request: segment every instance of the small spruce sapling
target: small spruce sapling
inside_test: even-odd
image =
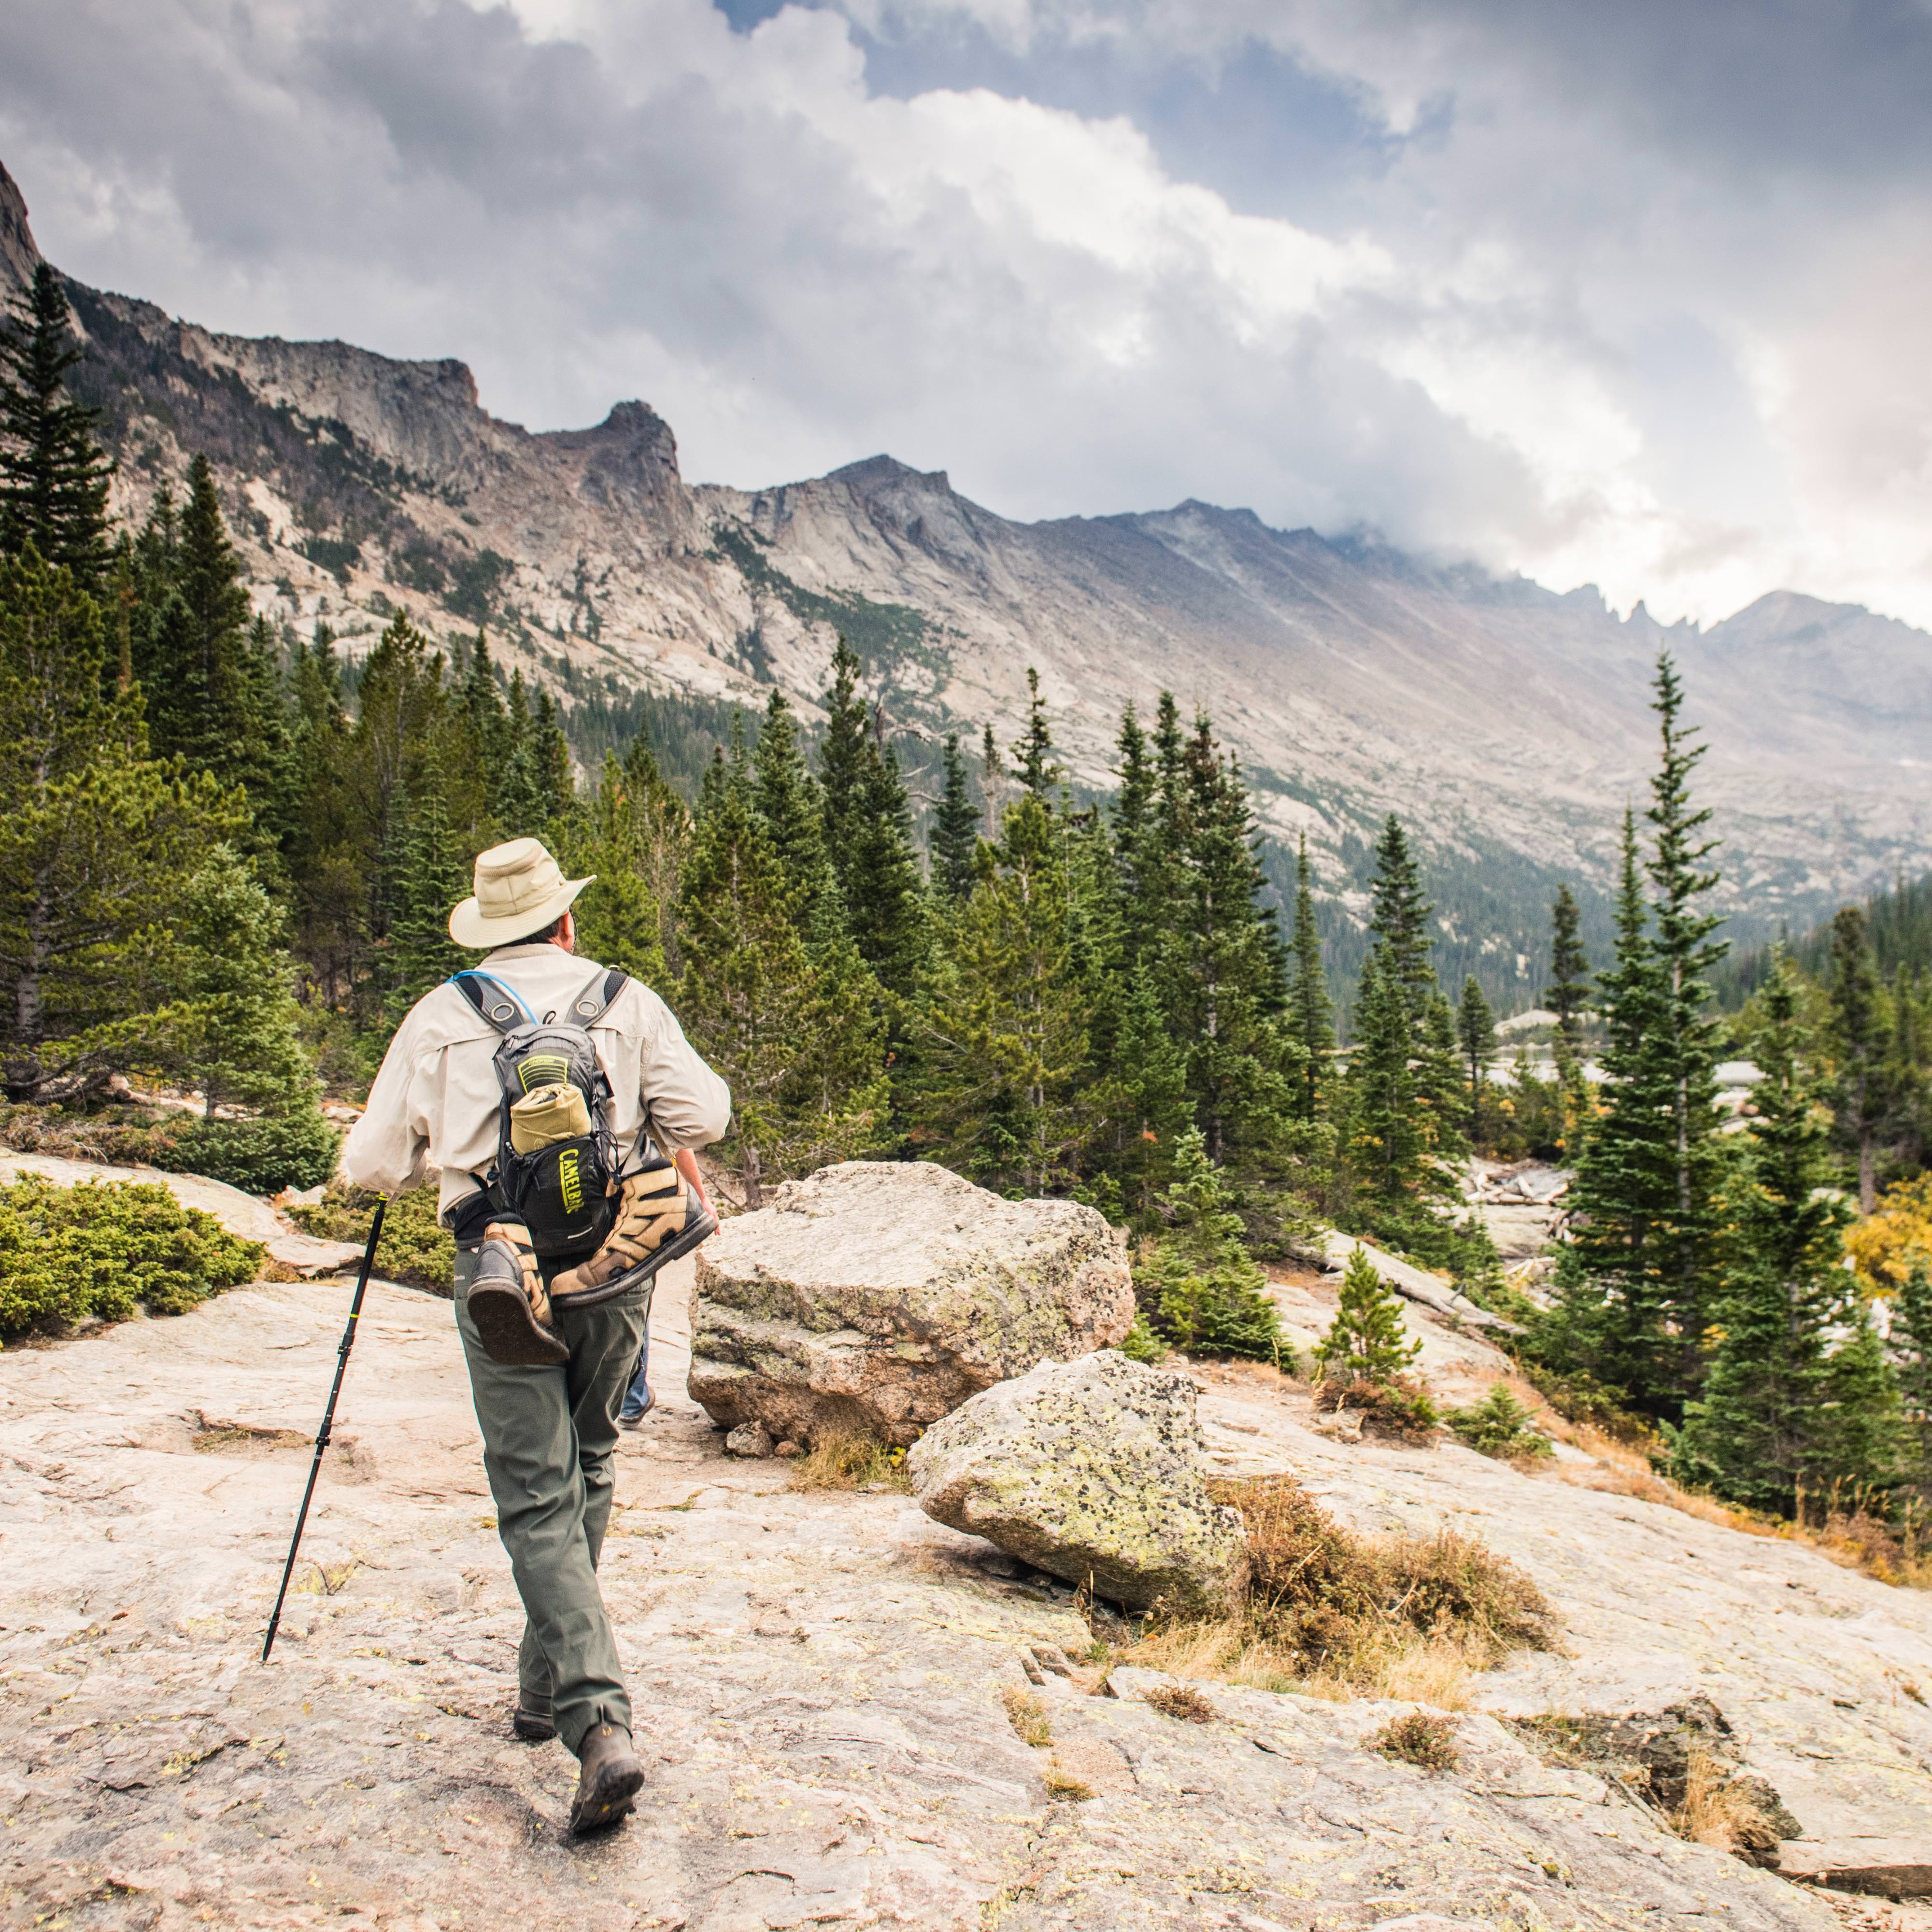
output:
[[[1229,1208],[1225,1179],[1207,1154],[1202,1130],[1192,1126],[1180,1134],[1175,1144],[1175,1179],[1163,1202],[1174,1223],[1157,1240],[1151,1261],[1136,1272],[1136,1289],[1147,1324],[1158,1335],[1192,1352],[1236,1355],[1273,1362],[1292,1372],[1294,1352],[1281,1334],[1278,1312],[1265,1291],[1265,1274],[1246,1252],[1240,1217]]]
[[[1449,1412],[1447,1419],[1454,1432],[1468,1446],[1486,1456],[1502,1460],[1546,1459],[1554,1454],[1550,1439],[1535,1426],[1532,1414],[1504,1382],[1497,1382],[1482,1404]]]
[[[1387,1387],[1406,1372],[1421,1352],[1421,1341],[1408,1337],[1397,1296],[1377,1270],[1366,1249],[1358,1245],[1351,1253],[1342,1281],[1336,1313],[1328,1334],[1313,1352],[1318,1382],[1364,1382]]]

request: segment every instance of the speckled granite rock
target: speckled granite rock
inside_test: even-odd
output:
[[[902,1446],[969,1396],[1051,1356],[1060,1360],[1112,1345],[1124,1336],[1134,1312],[1130,1271],[1121,1239],[1097,1211],[1067,1201],[1004,1201],[943,1168],[926,1163],[847,1162],[779,1188],[767,1208],[728,1220],[700,1252],[692,1395],[727,1429],[761,1422],[775,1439],[806,1442],[830,1426],[860,1429]]]
[[[0,1923],[94,1932],[758,1932],[817,1924],[1022,1931],[1440,1932],[1508,1925],[1547,1932],[1838,1932],[1826,1902],[1773,1875],[1665,1834],[1587,1772],[1550,1765],[1484,1714],[1458,1719],[1459,1768],[1432,1775],[1379,1756],[1370,1742],[1391,1710],[1202,1684],[1215,1721],[1178,1722],[1144,1701],[1155,1679],[1117,1668],[1112,1697],[1084,1696],[1053,1666],[1088,1640],[1069,1590],[1029,1575],[896,1496],[793,1492],[781,1464],[736,1461],[682,1392],[691,1268],[676,1264],[658,1286],[652,1358],[659,1408],[620,1444],[616,1509],[602,1568],[650,1775],[637,1817],[604,1840],[573,1846],[561,1834],[574,1768],[560,1746],[518,1746],[506,1724],[520,1618],[482,1473],[469,1393],[447,1302],[373,1288],[291,1610],[272,1667],[255,1661],[348,1298],[340,1285],[237,1290],[181,1318],[132,1322],[62,1346],[0,1355]],[[1364,1526],[1457,1522],[1519,1561],[1559,1605],[1567,1652],[1478,1682],[1498,1712],[1661,1708],[1697,1684],[1731,1718],[1744,1762],[1768,1774],[1812,1832],[1858,1822],[1904,1862],[1927,1840],[1932,1714],[1903,1688],[1932,1687],[1932,1602],[1836,1568],[1817,1553],[1489,1462],[1458,1448],[1340,1448],[1307,1432],[1306,1391],[1242,1371],[1200,1371],[1210,1456],[1231,1469],[1293,1467]],[[1040,1699],[1052,1742],[1032,1750],[1014,1735],[1000,1700],[1007,1688]],[[1090,1802],[1055,1802],[1047,1776],[1085,1784]]]
[[[1196,1387],[1185,1375],[1149,1367],[1110,1349],[1066,1364],[1046,1364],[976,1396],[926,1433],[906,1460],[916,1500],[935,1520],[985,1538],[1029,1564],[1131,1608],[1226,1609],[1244,1586],[1249,1563],[1238,1515],[1208,1496],[1204,1441],[1195,1417]]]

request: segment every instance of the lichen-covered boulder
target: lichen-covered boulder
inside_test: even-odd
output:
[[[1232,1606],[1245,1586],[1250,1563],[1238,1514],[1210,1498],[1193,1384],[1186,1376],[1145,1366],[1112,1349],[1064,1364],[1047,1363],[976,1396],[926,1432],[905,1460],[916,1498],[929,1516],[957,1529],[982,1536],[1018,1558],[1121,1604],[1214,1612]]]
[[[766,1208],[728,1220],[699,1252],[689,1394],[726,1428],[760,1423],[774,1439],[806,1443],[832,1430],[859,1430],[902,1447],[970,1396],[1049,1358],[1063,1360],[1112,1346],[1126,1334],[1135,1306],[1123,1239],[1095,1210],[1064,1200],[1004,1201],[937,1165],[904,1162],[846,1162],[778,1188]]]

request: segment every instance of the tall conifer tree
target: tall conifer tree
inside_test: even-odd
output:
[[[795,718],[782,690],[772,688],[753,756],[753,800],[786,883],[794,921],[807,935],[812,932],[820,903],[833,890],[832,876],[825,847],[824,824],[818,788],[800,748]]]
[[[1457,1016],[1457,1036],[1468,1081],[1468,1135],[1472,1144],[1480,1146],[1483,1141],[1484,1091],[1489,1068],[1498,1047],[1494,1016],[1478,979],[1472,974],[1466,977]]]
[[[1026,734],[1013,749],[1016,772],[1026,789],[1043,800],[1061,775],[1060,768],[1052,756],[1054,748],[1046,704],[1041,694],[1037,669],[1030,666],[1027,673],[1029,694],[1029,709]]]
[[[1646,818],[1652,829],[1652,850],[1646,868],[1652,890],[1660,1024],[1649,1042],[1669,1094],[1673,1213],[1664,1227],[1672,1323],[1677,1340],[1676,1386],[1682,1394],[1693,1391],[1700,1374],[1703,1330],[1715,1259],[1720,1120],[1716,1106],[1719,1029],[1708,1008],[1712,994],[1707,976],[1728,949],[1712,937],[1722,917],[1707,910],[1708,896],[1721,876],[1708,862],[1718,844],[1706,835],[1712,814],[1693,803],[1689,783],[1707,748],[1682,719],[1682,689],[1673,662],[1666,652],[1657,662],[1653,707],[1660,719],[1660,757]]]
[[[1834,916],[1827,982],[1831,1017],[1831,1043],[1838,1071],[1831,1094],[1840,1142],[1855,1157],[1861,1211],[1869,1215],[1876,1206],[1876,1140],[1886,1112],[1886,1079],[1888,1042],[1883,995],[1861,908],[1846,905]]]
[[[1291,1024],[1300,1050],[1302,1071],[1298,1114],[1303,1120],[1312,1121],[1322,1113],[1330,1059],[1334,1045],[1333,1006],[1326,988],[1312,891],[1312,877],[1305,832],[1298,842],[1293,948],[1294,968],[1291,1004]]]
[[[933,886],[943,899],[957,904],[969,896],[974,884],[974,857],[978,842],[980,814],[969,794],[966,762],[960,751],[958,734],[947,736],[944,747],[942,794],[934,813],[930,843],[930,860]]]
[[[0,552],[17,555],[30,544],[49,565],[70,568],[80,589],[97,596],[105,589],[110,556],[106,505],[114,466],[94,440],[98,411],[81,407],[68,396],[65,378],[84,356],[58,273],[42,261],[27,289],[14,296],[0,330]]]
[[[1826,1188],[1830,1159],[1802,1062],[1808,1042],[1798,1017],[1798,988],[1790,964],[1780,959],[1763,996],[1764,1020],[1755,1048],[1763,1076],[1754,1090],[1749,1148],[1732,1190],[1730,1258],[1716,1313],[1722,1332],[1701,1396],[1689,1403],[1672,1457],[1677,1472],[1749,1506],[1790,1514],[1801,1484],[1814,1487],[1826,1451],[1827,1328],[1839,1316],[1850,1276],[1841,1265],[1847,1210]]]

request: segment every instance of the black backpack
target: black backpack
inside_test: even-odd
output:
[[[566,1018],[552,1011],[538,1019],[512,988],[488,974],[472,970],[453,975],[451,982],[502,1036],[493,1059],[500,1088],[499,1148],[496,1166],[480,1180],[492,1210],[525,1224],[536,1255],[546,1258],[581,1257],[601,1246],[613,1226],[618,1205],[619,1159],[610,1121],[612,1086],[587,1028],[607,1010],[628,980],[621,968],[595,975],[571,1001]],[[583,1094],[591,1125],[590,1133],[519,1154],[512,1143],[512,1104],[538,1088],[568,1082]]]

